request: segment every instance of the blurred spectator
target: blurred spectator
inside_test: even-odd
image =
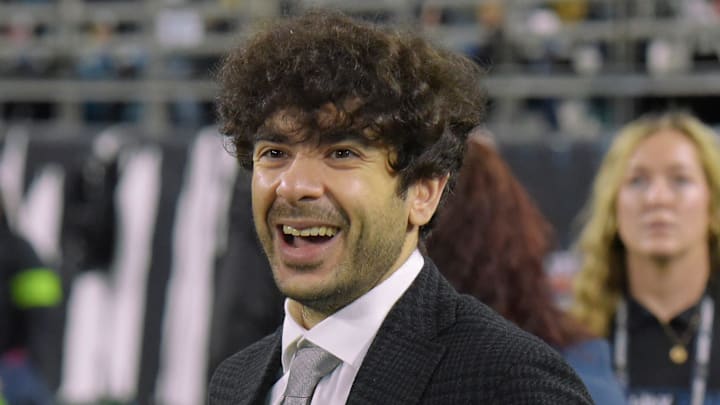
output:
[[[623,395],[610,367],[609,349],[606,341],[594,338],[577,323],[558,308],[553,299],[553,294],[542,264],[551,247],[551,228],[495,149],[483,138],[470,138],[464,161],[454,193],[439,217],[439,222],[427,242],[429,255],[459,292],[473,295],[525,330],[536,335],[560,351],[585,383],[597,404],[623,404]]]
[[[141,49],[136,46],[128,45],[121,47],[114,47],[113,43],[116,34],[116,30],[119,26],[116,17],[111,13],[100,13],[89,25],[90,46],[82,50],[75,69],[78,77],[85,80],[105,80],[131,78],[139,76],[145,61],[145,56]],[[83,119],[87,122],[115,122],[119,121],[136,122],[140,119],[140,108],[138,103],[127,103],[112,101],[88,101],[83,103]]]
[[[11,405],[48,405],[53,403],[52,394],[33,365],[35,347],[42,344],[44,328],[43,322],[45,310],[60,304],[62,296],[62,290],[60,278],[54,271],[43,266],[32,248],[27,242],[11,231],[6,220],[0,204],[0,403],[3,398]]]
[[[575,287],[575,316],[594,333],[612,338],[616,373],[626,385],[631,403],[720,404],[720,312],[714,304],[720,296],[717,280],[720,263],[720,147],[715,133],[691,115],[683,113],[670,113],[661,115],[644,117],[622,128],[612,144],[598,172],[587,208],[587,218],[578,243],[583,262]]]
[[[475,11],[477,22],[483,33],[483,38],[474,46],[467,50],[468,55],[482,66],[488,67],[497,65],[506,62],[502,57],[507,51],[509,45],[506,41],[504,31],[505,7],[502,2],[498,0],[480,2]]]
[[[588,0],[575,0],[571,1],[563,0],[555,0],[550,2],[553,9],[561,20],[565,23],[577,23],[583,21],[588,17],[590,6]]]
[[[442,7],[425,1],[423,1],[419,6],[419,14],[418,18],[420,23],[423,27],[434,27],[439,25],[443,22],[442,19]]]
[[[566,46],[566,41],[560,35],[562,27],[562,22],[554,10],[546,8],[538,8],[528,13],[525,23],[525,33],[530,39],[522,43],[523,51],[527,64],[530,73],[536,75],[548,75],[558,72],[559,62]],[[554,98],[528,99],[527,107],[541,115],[553,131],[557,131],[559,127],[557,112],[558,100]]]
[[[7,58],[0,62],[0,75],[16,78],[31,78],[50,77],[57,73],[58,64],[57,59],[49,47],[39,46],[39,41],[41,37],[48,34],[48,25],[38,21],[30,12],[17,11],[12,14],[3,28],[0,24],[0,41],[6,38],[7,48],[10,52]],[[8,100],[0,114],[0,120],[7,119],[11,121],[33,119],[47,119],[54,114],[48,102],[36,102],[16,101]],[[5,34],[5,38],[1,38],[2,34]]]
[[[473,24],[476,22],[472,12],[468,12],[468,8],[461,4],[452,8],[452,4],[443,4],[433,1],[421,1],[419,4],[419,21],[423,26],[428,27],[443,25],[456,26],[460,25]]]
[[[187,128],[197,128],[210,123],[204,116],[204,112],[200,101],[191,90],[178,89],[178,96],[176,100],[170,104],[170,119],[173,124]],[[172,55],[168,57],[166,69],[168,75],[174,79],[191,80],[199,76],[199,71],[206,73],[211,70],[207,63],[197,63],[191,58],[185,55]],[[201,65],[200,69],[195,65]]]
[[[604,57],[599,46],[593,43],[583,43],[575,46],[572,51],[571,58],[571,62],[574,72],[582,76],[593,76],[599,74],[602,68],[604,61]]]
[[[717,23],[720,12],[720,2],[713,0],[686,0],[677,3],[679,16],[695,23]]]
[[[116,21],[113,16],[108,14],[100,17],[90,23],[88,30],[90,41],[90,46],[83,50],[76,69],[79,76],[84,79],[103,79],[110,78],[114,76],[115,69],[112,56],[110,53],[110,42],[113,38]]]
[[[12,14],[5,28],[5,32],[9,47],[13,52],[13,57],[0,71],[16,77],[46,77],[54,74],[57,66],[53,53],[50,49],[41,45],[40,40],[48,35],[50,30],[47,24],[38,20],[28,11],[19,11]]]
[[[686,73],[691,69],[691,51],[687,43],[681,40],[669,40],[661,38],[655,38],[650,41],[646,50],[647,72],[654,76],[659,76]]]

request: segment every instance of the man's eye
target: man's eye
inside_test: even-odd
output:
[[[337,149],[339,150],[334,150],[332,153],[332,157],[338,159],[346,159],[352,157],[357,156],[352,150],[346,149]]]
[[[277,149],[270,149],[268,150],[267,150],[260,155],[263,157],[267,157],[273,159],[279,159],[285,157],[285,152],[282,151]]]

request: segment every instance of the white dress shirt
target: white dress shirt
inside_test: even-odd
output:
[[[404,264],[387,279],[351,303],[308,330],[299,325],[289,313],[287,298],[285,304],[285,315],[282,334],[282,359],[283,375],[273,386],[267,398],[267,403],[271,405],[279,405],[286,387],[291,363],[299,343],[307,340],[329,352],[341,360],[341,364],[332,372],[319,381],[310,405],[337,404],[344,404],[347,400],[353,383],[368,350],[376,334],[390,309],[412,283],[420,272],[424,264],[424,259],[416,249]]]

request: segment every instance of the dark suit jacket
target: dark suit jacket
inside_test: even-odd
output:
[[[351,389],[347,404],[549,404],[592,404],[589,395],[577,376],[555,351],[541,341],[507,322],[493,311],[472,297],[459,295],[440,274],[432,262],[425,257],[426,264],[414,282],[389,312],[368,351]],[[209,405],[263,404],[268,392],[277,379],[281,368],[281,329],[222,362],[215,372],[209,387]]]

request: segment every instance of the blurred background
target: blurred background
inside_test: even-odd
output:
[[[298,13],[310,7],[329,6],[369,20],[417,30],[443,46],[465,53],[487,70],[483,81],[490,100],[487,125],[503,155],[555,228],[557,250],[547,261],[560,299],[565,301],[576,261],[570,250],[578,217],[596,167],[616,128],[641,114],[671,108],[685,109],[720,130],[720,0],[32,0],[0,0],[0,195],[10,227],[30,242],[41,259],[61,276],[64,294],[61,304],[51,310],[30,354],[61,404],[121,403],[202,404],[208,375],[221,358],[279,326],[281,302],[252,231],[247,174],[237,170],[215,129],[213,72],[225,52],[270,18]]]

